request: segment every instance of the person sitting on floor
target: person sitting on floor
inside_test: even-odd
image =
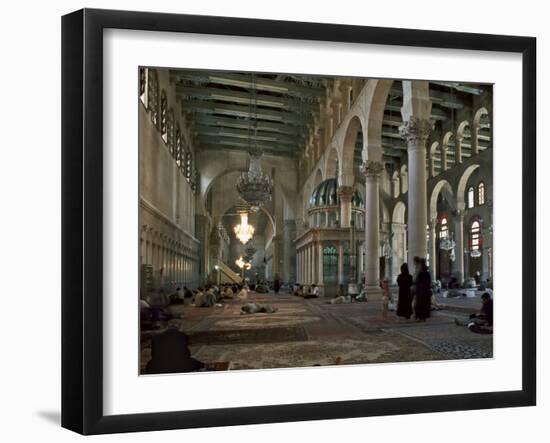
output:
[[[218,302],[218,292],[215,286],[210,286],[206,288],[206,293],[208,300],[214,304]]]
[[[243,285],[237,295],[237,299],[238,298],[242,300],[246,300],[248,297],[248,292],[247,287],[244,286]]]
[[[153,374],[191,372],[200,370],[205,367],[203,363],[191,357],[189,346],[189,338],[185,333],[179,330],[182,321],[176,320],[171,320],[166,331],[153,337],[151,347],[151,359],[146,366],[146,374]]]
[[[297,288],[293,294],[293,295],[297,296],[302,297],[304,293],[303,285],[297,285]]]
[[[183,304],[184,302],[184,298],[180,287],[178,287],[175,292],[170,295],[170,303],[173,304]]]
[[[318,298],[320,294],[320,289],[316,284],[312,284],[311,288],[311,292],[310,292],[303,297],[305,298]]]
[[[262,305],[258,303],[253,303],[249,302],[244,304],[241,308],[240,314],[246,314],[265,313],[269,313],[269,314],[277,312],[279,309],[268,304],[266,305]]]
[[[482,305],[479,312],[471,315],[465,322],[455,318],[455,324],[459,326],[467,326],[470,331],[481,334],[493,334],[493,301],[490,294],[487,292],[481,296]]]
[[[168,307],[169,303],[169,299],[166,296],[162,288],[156,292],[152,292],[147,295],[145,299],[149,306],[149,319],[154,322],[159,321],[166,321],[177,317],[172,313]]]
[[[226,286],[223,292],[223,298],[226,299],[232,299],[234,298],[234,294],[233,291],[230,286]]]
[[[207,292],[209,291],[204,291],[202,287],[200,287],[195,295],[194,304],[195,307],[210,307],[214,305],[215,303],[215,299],[212,293]]]
[[[186,286],[184,286],[183,289],[184,299],[192,299],[193,297],[193,292]]]
[[[363,285],[361,290],[359,294],[355,297],[355,301],[364,302],[368,301],[367,300],[367,294],[366,287],[367,286]]]

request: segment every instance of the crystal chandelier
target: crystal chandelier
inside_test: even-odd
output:
[[[251,210],[255,212],[265,203],[271,201],[272,197],[273,185],[271,178],[262,172],[261,165],[262,150],[257,145],[257,102],[255,80],[255,76],[253,73],[251,78],[253,98],[249,102],[249,124],[248,128],[249,156],[249,168],[247,172],[242,173],[237,182],[237,190],[241,198],[249,205]],[[252,128],[252,116],[254,116],[254,124]]]
[[[251,269],[252,266],[251,263],[245,261],[241,255],[235,262],[240,269],[243,270],[247,270]]]
[[[248,212],[240,212],[241,223],[235,226],[234,230],[236,237],[242,242],[240,243],[246,244],[253,236],[255,230],[253,226],[248,224]]]
[[[444,250],[449,251],[454,249],[456,245],[454,240],[453,239],[453,233],[451,233],[451,237],[446,237],[441,239],[439,244],[440,248]]]
[[[470,253],[470,256],[474,258],[477,258],[482,256],[481,251],[478,249],[472,249]]]
[[[237,183],[237,189],[241,198],[250,205],[250,209],[253,211],[257,211],[264,203],[271,201],[272,197],[273,184],[271,178],[263,173],[261,166],[261,152],[249,153],[249,170],[241,175]]]

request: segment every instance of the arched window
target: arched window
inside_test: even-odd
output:
[[[192,172],[193,174],[192,165],[192,156],[190,152],[186,152],[185,157],[185,176],[188,183],[190,183],[192,179]]]
[[[166,139],[169,150],[173,157],[175,151],[174,134],[174,112],[172,108],[170,108],[168,112],[167,119],[167,134]]]
[[[474,220],[471,225],[470,230],[470,246],[471,252],[478,252],[480,251],[481,243],[481,228],[479,220]]]
[[[167,100],[166,91],[163,89],[161,93],[160,106],[160,126],[161,136],[166,143],[167,141],[167,119],[168,115]]]
[[[159,91],[158,74],[156,70],[148,70],[148,85],[147,94],[148,108],[151,112],[151,120],[154,126],[158,128],[159,120]]]
[[[448,238],[449,234],[448,227],[448,221],[446,217],[443,217],[440,222],[439,234],[439,238],[440,240]]]
[[[400,178],[401,192],[403,194],[407,192],[408,192],[408,170],[406,165],[403,165],[401,168]]]
[[[354,95],[353,89],[351,86],[349,89],[349,107],[350,109],[353,103],[354,97]]]
[[[484,182],[480,182],[478,186],[478,205],[482,205],[485,204],[485,187]]]
[[[147,108],[147,74],[148,72],[146,68],[140,68],[139,71],[139,96],[141,101],[146,108]]]
[[[182,148],[182,140],[181,131],[179,123],[176,123],[175,136],[175,147],[173,155],[175,160],[178,167],[180,167],[180,159]]]
[[[474,206],[474,189],[472,186],[468,188],[467,197],[467,207],[469,208],[473,208]]]

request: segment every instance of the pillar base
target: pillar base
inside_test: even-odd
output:
[[[381,288],[377,286],[367,286],[366,288],[367,296],[367,300],[370,301],[374,301],[381,300],[383,295],[383,292]]]

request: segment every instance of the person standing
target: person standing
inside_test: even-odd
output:
[[[274,282],[274,286],[273,284],[275,294],[278,294],[281,286],[279,277],[277,276],[276,275]]]
[[[410,319],[412,312],[412,302],[411,287],[413,282],[413,278],[409,271],[407,263],[403,263],[400,268],[401,272],[397,278],[397,282],[399,289],[398,295],[397,316],[407,318],[405,319]]]
[[[420,259],[420,269],[416,281],[415,290],[416,288],[415,318],[421,321],[424,321],[430,317],[431,303],[431,276],[424,258]]]

